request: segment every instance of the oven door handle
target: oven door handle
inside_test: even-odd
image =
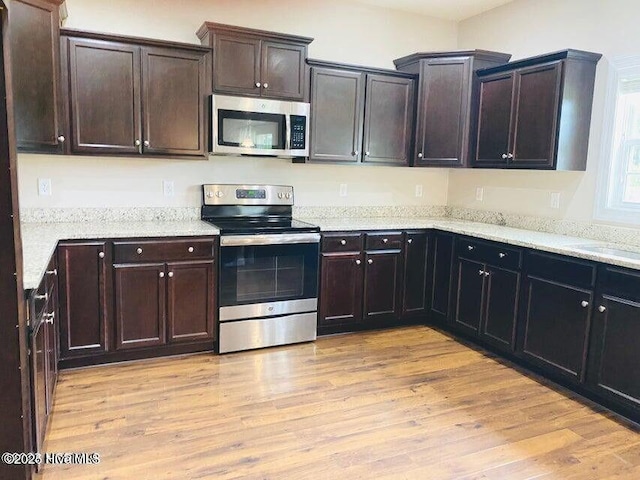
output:
[[[221,236],[221,246],[241,246],[264,245],[298,244],[311,243],[319,243],[321,236],[319,233],[300,233],[298,234],[274,234],[252,235],[226,235]]]

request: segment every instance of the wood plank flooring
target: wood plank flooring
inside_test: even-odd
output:
[[[203,354],[62,372],[45,447],[46,452],[100,452],[100,465],[46,465],[39,480],[146,479],[374,479],[385,478],[438,480],[521,479],[640,479],[640,434],[629,425],[617,421],[612,415],[597,411],[427,327],[410,328],[322,338],[314,343],[220,356]]]

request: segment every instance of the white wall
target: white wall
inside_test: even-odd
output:
[[[194,161],[132,158],[63,157],[22,154],[18,157],[21,207],[148,206],[196,206],[200,204],[199,185],[209,182],[257,182],[294,184],[298,205],[388,205],[446,204],[448,174],[446,170],[419,170],[385,167],[294,165],[284,160],[211,157],[209,161]],[[392,59],[417,51],[456,49],[458,27],[452,22],[338,0],[180,0],[67,0],[69,16],[65,27],[194,43],[199,43],[195,32],[205,20],[315,37],[309,49],[310,57],[364,65],[393,68]],[[38,197],[37,178],[52,179],[52,197]],[[162,179],[175,181],[176,197],[165,198],[162,194]],[[338,197],[339,183],[348,183],[348,197]],[[416,183],[424,186],[424,198],[415,198],[414,192]]]
[[[557,172],[451,171],[449,178],[449,205],[524,214],[534,214],[574,220],[592,221],[599,164],[606,168],[609,157],[601,154],[601,134],[604,118],[604,107],[610,58],[623,55],[638,54],[640,50],[640,30],[637,25],[640,14],[640,3],[636,0],[517,0],[511,3],[459,23],[459,48],[479,48],[509,52],[516,59],[567,48],[573,48],[602,53],[597,72],[587,168],[586,172]],[[561,209],[549,208],[549,198],[552,191],[561,192]],[[482,203],[475,200],[475,190],[479,185],[485,187],[485,199]]]

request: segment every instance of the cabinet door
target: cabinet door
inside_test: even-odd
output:
[[[51,316],[47,319],[47,323],[42,326],[45,331],[45,347],[46,357],[45,362],[46,392],[46,399],[47,413],[49,414],[53,408],[53,402],[55,389],[57,381],[58,368],[57,367],[58,359],[56,338],[57,340],[57,328],[56,330],[57,321],[54,310],[50,309]]]
[[[312,93],[311,110],[311,133],[310,160],[321,162],[341,162],[356,163],[360,161],[362,157],[361,147],[362,143],[365,78],[364,73],[320,68],[313,68],[311,84]]]
[[[40,323],[31,335],[31,381],[32,383],[31,394],[33,421],[33,428],[35,439],[34,450],[37,452],[42,452],[48,416],[47,411],[46,384],[46,353],[45,324],[39,319],[35,321]]]
[[[640,337],[640,303],[623,298],[619,298],[609,295],[603,295],[599,299],[594,317],[590,351],[588,379],[590,386],[600,394],[631,407],[640,413],[640,371],[637,358],[638,344]]]
[[[414,83],[411,79],[369,74],[366,80],[366,93],[364,131],[364,153],[363,162],[381,164],[409,165],[413,130],[414,96]]]
[[[407,233],[404,248],[404,272],[402,306],[402,318],[425,315],[427,311],[427,279],[428,235],[425,233]]]
[[[18,150],[39,153],[59,153],[63,152],[64,132],[61,123],[62,97],[59,82],[59,24],[58,5],[40,0],[22,0],[11,2],[11,49],[14,54],[12,67],[15,122]]]
[[[70,111],[72,127],[72,149],[74,153],[135,154],[140,152],[141,133],[140,106],[140,48],[134,46],[110,42],[69,38],[68,42],[69,54]]]
[[[110,269],[110,252],[105,241],[85,243],[61,244],[58,249],[60,314],[60,357],[66,358],[99,354],[109,350],[110,304],[108,300],[110,296],[108,286],[111,280]]]
[[[543,167],[553,168],[554,164],[559,108],[560,88],[562,72],[562,62],[556,62],[549,64],[520,70],[515,73],[516,92],[515,105],[515,128],[511,164],[515,166],[526,168]]]
[[[167,264],[168,276],[168,302],[167,307],[168,329],[168,339],[170,343],[214,339],[214,264],[211,260],[206,262],[184,262]]]
[[[116,349],[121,350],[142,347],[149,347],[162,345],[166,343],[165,337],[166,297],[165,264],[134,264],[132,265],[114,265]]]
[[[366,321],[387,320],[395,320],[399,317],[400,309],[399,293],[402,274],[402,255],[400,249],[391,251],[370,251],[365,254],[364,305],[364,317]]]
[[[522,346],[520,350],[523,357],[544,369],[561,375],[576,383],[582,382],[584,376],[590,320],[590,307],[593,295],[591,291],[539,278],[528,276],[525,286],[526,292],[524,311],[524,320]]]
[[[261,41],[255,38],[222,34],[215,34],[213,49],[214,60],[213,71],[213,92],[249,96],[260,96],[262,92],[260,76],[260,53]]]
[[[362,322],[363,276],[364,269],[361,252],[347,252],[338,254],[332,253],[322,254],[321,261],[319,312],[319,328],[329,329],[349,325],[354,325]]]
[[[479,86],[479,108],[475,154],[474,162],[476,166],[507,166],[508,156],[510,152],[510,146],[512,114],[512,100],[514,88],[514,76],[511,72],[494,76],[489,76],[481,79]]]
[[[426,62],[422,65],[416,136],[416,145],[414,155],[414,164],[418,166],[430,166],[453,167],[463,166],[466,162],[468,134],[470,99],[471,60],[468,56],[459,58],[437,59]]]
[[[449,321],[452,266],[453,266],[453,253],[454,235],[438,232],[433,236],[432,261],[433,269],[429,287],[431,292],[430,310],[431,316],[434,321],[443,323]]]
[[[144,116],[143,121],[143,152],[154,154],[204,156],[206,147],[205,117],[206,75],[206,59],[205,54],[158,48],[142,48],[142,87]]]
[[[479,332],[482,314],[485,283],[485,265],[481,263],[463,258],[459,258],[457,262],[457,277],[456,306],[453,319],[453,323],[457,328],[474,334]]]
[[[515,346],[516,324],[520,286],[520,273],[513,271],[493,266],[487,266],[485,270],[488,274],[486,282],[486,304],[481,332],[483,339],[499,347],[513,352]]]
[[[261,72],[262,96],[275,98],[301,101],[304,96],[304,89],[306,46],[268,41],[262,41],[261,56],[262,65]]]

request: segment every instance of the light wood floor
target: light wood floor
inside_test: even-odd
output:
[[[58,386],[56,401],[45,448],[49,452],[100,452],[102,461],[96,466],[46,466],[41,480],[144,479],[375,479],[384,478],[444,480],[499,479],[640,479],[640,435],[630,427],[524,375],[425,326],[323,338],[314,343],[220,356],[205,354],[62,372]]]

